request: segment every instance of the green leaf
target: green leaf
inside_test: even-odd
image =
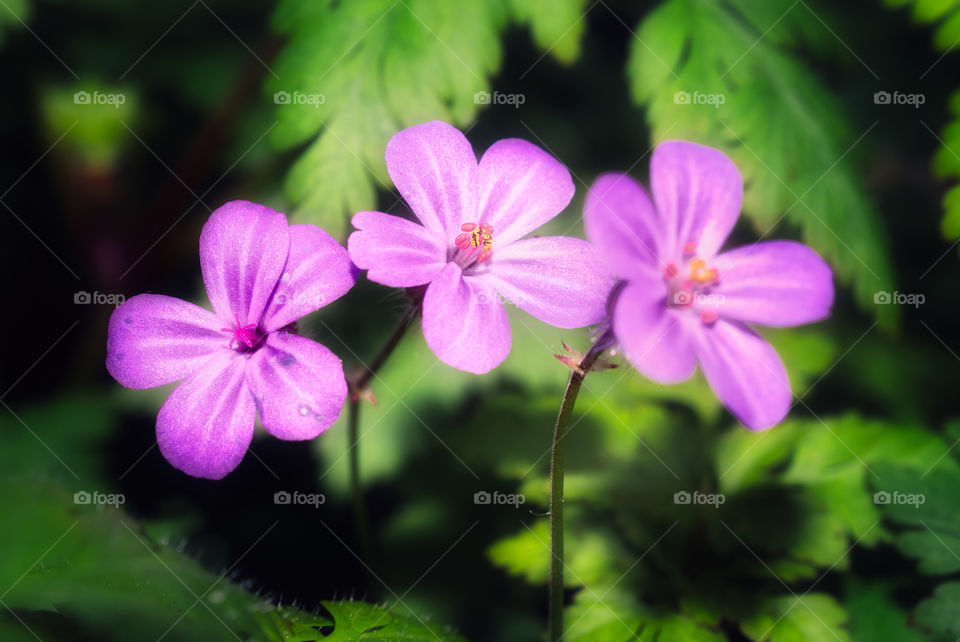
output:
[[[926,474],[923,468],[908,468],[896,465],[878,466],[877,473],[882,481],[875,483],[885,517],[906,528],[897,536],[897,545],[904,554],[918,560],[918,569],[925,574],[940,575],[960,571],[960,515],[956,510],[956,497],[960,489],[960,469],[951,458],[945,458]]]
[[[6,0],[0,10],[0,46],[4,43],[5,36],[8,29],[20,27],[30,19],[31,8],[29,0]]]
[[[950,52],[960,40],[960,0],[885,0],[886,5],[897,8],[912,5],[914,20],[926,24],[937,24],[933,39],[935,47],[944,52]],[[941,177],[951,179],[960,179],[960,90],[952,95],[950,101],[951,113],[953,118],[944,128],[940,135],[941,145],[934,158],[933,164],[935,170]],[[960,186],[956,186],[947,192],[943,199],[944,217],[942,221],[942,232],[949,241],[960,237]]]
[[[851,638],[853,642],[872,642],[886,639],[901,642],[923,642],[928,639],[923,633],[908,626],[908,615],[890,597],[891,590],[889,586],[850,579],[846,586],[845,595],[845,605],[851,617]]]
[[[275,95],[277,124],[270,136],[280,149],[310,143],[289,174],[286,186],[289,197],[300,205],[294,214],[297,220],[319,224],[336,236],[344,239],[349,216],[358,211],[376,206],[373,178],[387,188],[384,152],[389,137],[404,127],[436,118],[465,127],[477,112],[476,94],[488,90],[488,78],[500,65],[501,48],[498,37],[506,13],[500,2],[450,3],[427,0],[348,2],[285,0],[274,15],[274,28],[289,37],[289,43],[276,61],[269,93]]]
[[[925,600],[918,605],[915,611],[916,618],[919,624],[937,633],[948,635],[954,639],[960,632],[960,610],[958,606],[960,602],[960,582],[948,582],[937,587],[933,596]]]
[[[423,624],[415,617],[368,604],[349,602],[325,603],[319,614],[295,608],[281,608],[233,583],[231,579],[211,572],[167,542],[167,533],[183,531],[168,524],[154,523],[147,529],[122,510],[125,499],[103,475],[110,451],[105,442],[115,425],[116,405],[102,397],[75,395],[0,416],[0,500],[6,514],[17,516],[17,527],[0,529],[0,585],[4,586],[4,615],[0,617],[0,639],[21,640],[26,626],[46,640],[96,639],[121,641],[162,638],[173,641],[250,639],[299,642],[316,641],[322,629],[339,640],[357,639],[363,631],[383,625],[363,639],[458,640],[449,630],[433,623]],[[101,501],[88,501],[95,492]]]
[[[939,23],[936,27],[934,38],[934,44],[940,51],[948,51],[953,48],[960,37],[960,0],[883,0],[887,6],[898,9],[912,5],[912,16],[914,20],[926,24]]]
[[[818,593],[811,593],[804,596],[785,596],[773,598],[766,601],[763,611],[757,616],[742,623],[742,630],[753,639],[774,642],[807,642],[811,640],[822,640],[835,639],[841,642],[846,642],[851,639],[847,628],[849,616],[842,606],[831,596]]]
[[[321,639],[331,642],[344,642],[356,640],[374,640],[425,641],[436,640],[455,642],[464,639],[449,631],[446,627],[408,615],[399,615],[383,607],[359,602],[341,601],[343,602],[323,602],[323,606],[331,613],[333,620],[333,631]]]
[[[512,13],[518,22],[529,24],[536,44],[542,49],[564,63],[570,63],[576,59],[579,54],[581,38],[586,24],[586,12],[587,0],[510,0]]]
[[[399,615],[381,607],[355,602],[322,603],[330,616],[311,614],[295,608],[279,608],[233,584],[229,579],[211,573],[176,549],[150,538],[123,510],[109,505],[76,504],[71,492],[52,480],[0,480],[0,493],[6,509],[23,518],[28,528],[6,529],[0,534],[0,548],[3,552],[0,580],[11,589],[4,596],[5,604],[17,613],[54,612],[97,634],[99,639],[120,640],[140,639],[207,640],[261,639],[298,641],[317,640],[319,629],[334,630],[329,640],[377,639],[418,640],[460,640],[447,629],[432,623],[428,625],[409,615]]]
[[[960,91],[956,91],[951,98],[951,114],[953,119],[945,127],[940,137],[942,143],[934,157],[933,163],[936,174],[945,179],[956,180],[960,179]],[[943,201],[943,206],[945,213],[942,222],[942,231],[945,237],[952,240],[960,237],[960,185],[956,185],[945,194]]]
[[[830,36],[808,10],[792,10],[790,1],[716,3],[704,0],[666,0],[642,21],[631,51],[627,74],[635,101],[645,106],[655,139],[684,138],[718,147],[730,155],[744,176],[746,187],[743,209],[765,236],[783,217],[801,228],[804,240],[826,257],[842,280],[852,283],[860,304],[889,326],[895,323],[896,313],[892,306],[875,306],[872,299],[877,291],[892,289],[892,268],[880,217],[866,198],[850,156],[867,127],[851,128],[844,118],[842,105],[791,52],[799,42],[819,49]],[[753,10],[763,4],[763,12]]]
[[[57,146],[68,150],[88,165],[108,168],[119,162],[121,154],[130,144],[139,145],[130,130],[136,131],[141,108],[138,93],[126,87],[114,87],[94,80],[67,87],[47,87],[40,98],[45,133],[50,142],[62,139]]]
[[[54,402],[14,410],[17,414],[7,413],[0,415],[0,440],[4,444],[0,451],[0,471],[7,476],[28,476],[32,478],[53,479],[77,486],[77,490],[107,490],[109,486],[103,477],[103,471],[107,468],[105,443],[116,422],[113,405],[105,398],[88,395],[64,394]]]

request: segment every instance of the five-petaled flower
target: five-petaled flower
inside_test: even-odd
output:
[[[827,318],[834,299],[832,272],[823,259],[807,246],[791,241],[762,242],[717,254],[739,216],[743,191],[742,178],[732,161],[718,150],[681,140],[659,144],[652,157],[650,174],[653,202],[640,184],[624,174],[606,174],[598,178],[588,194],[584,208],[587,237],[598,246],[610,269],[625,283],[614,296],[612,328],[629,361],[646,377],[661,383],[676,383],[691,377],[698,362],[715,394],[745,426],[756,430],[770,427],[785,418],[792,398],[786,370],[775,350],[749,327],[748,323],[777,327],[797,326]]]
[[[354,284],[356,274],[346,250],[324,231],[311,225],[288,225],[285,215],[256,204],[235,200],[215,210],[200,235],[200,258],[204,284],[215,312],[172,297],[141,293],[116,308],[109,321],[106,367],[120,384],[132,388],[149,388],[184,379],[164,403],[157,418],[157,439],[161,452],[173,466],[195,477],[221,479],[238,465],[252,440],[257,414],[267,432],[283,440],[311,440],[334,423],[344,404],[347,388],[340,360],[324,346],[293,333],[294,321],[344,295]]]
[[[502,139],[491,146],[478,162],[471,146],[463,134],[447,123],[433,121],[402,130],[389,141],[385,159],[391,179],[421,224],[379,212],[359,212],[352,219],[356,230],[347,242],[352,259],[373,281],[393,287],[427,286],[423,302],[423,331],[427,344],[444,363],[472,373],[485,373],[500,364],[509,353],[512,339],[507,313],[500,297],[547,323],[564,329],[596,324],[606,316],[605,297],[613,283],[595,249],[584,240],[565,237],[523,237],[559,214],[570,202],[575,190],[568,169],[534,144],[518,139]]]

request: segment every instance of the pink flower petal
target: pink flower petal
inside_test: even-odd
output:
[[[628,279],[638,271],[654,272],[659,273],[662,269],[658,260],[657,241],[660,224],[655,210],[645,189],[631,177],[625,174],[608,173],[598,177],[587,194],[584,209],[584,222],[587,238],[601,249],[601,253],[609,268],[618,276]]]
[[[422,223],[448,241],[452,241],[461,221],[476,218],[476,193],[477,161],[471,145],[460,131],[448,124],[440,121],[432,121],[405,129],[394,135],[388,143],[385,156],[388,172],[399,192]]]
[[[479,164],[479,221],[466,217],[460,222],[490,223],[494,228],[494,247],[501,247],[531,232],[556,216],[568,205],[575,191],[569,171],[563,164],[534,144],[520,139],[503,139],[493,144],[483,155]]]
[[[536,237],[515,242],[494,252],[489,271],[481,277],[509,301],[542,321],[561,328],[576,328],[600,322],[607,316],[606,304],[613,282],[595,247],[580,239],[565,237]]]
[[[162,454],[176,468],[192,476],[210,479],[221,479],[239,465],[252,440],[255,420],[255,410],[253,397],[244,380],[246,357],[238,351],[227,350],[215,353],[174,391],[162,406],[157,419],[157,440]]]
[[[711,264],[718,272],[721,280],[712,292],[718,296],[707,298],[720,316],[775,327],[787,327],[819,321],[829,316],[834,297],[832,271],[823,259],[809,247],[792,241],[769,241],[725,252],[715,257]]]
[[[428,345],[441,361],[458,369],[477,374],[486,373],[501,363],[509,353],[512,339],[507,314],[494,289],[480,278],[472,277],[463,278],[460,267],[449,262],[427,288],[423,304],[423,332]]]
[[[744,324],[721,319],[708,326],[701,325],[699,331],[693,333],[698,358],[706,378],[716,395],[741,423],[752,430],[760,430],[771,427],[783,420],[789,410],[792,396],[786,371],[781,359],[769,343]]]
[[[311,440],[331,426],[337,418],[345,402],[347,387],[340,359],[322,345],[306,338],[283,332],[270,334],[265,344],[249,359],[246,374],[246,381],[254,396],[259,415],[265,429],[274,436],[286,440]]]
[[[244,201],[232,201],[215,210],[204,226],[200,239],[200,259],[204,282],[213,308],[221,319],[235,325],[234,314],[238,315],[241,326],[258,323],[273,291],[287,258],[289,246],[288,224],[284,215],[264,206]]]
[[[198,368],[212,352],[228,348],[229,335],[221,331],[223,322],[210,311],[179,299],[160,295],[140,294],[124,302],[112,313],[108,327],[106,368],[122,386],[139,389],[158,386],[185,378]]]
[[[668,308],[665,303],[666,287],[661,281],[650,279],[631,282],[619,292],[614,306],[613,323],[614,334],[622,347],[628,360],[644,376],[654,381],[665,384],[677,383],[689,379],[695,371],[696,362],[694,350],[688,336],[684,315]]]
[[[289,227],[290,246],[286,264],[263,316],[262,327],[267,333],[277,330],[302,317],[329,304],[342,296],[352,288],[356,279],[356,272],[347,250],[322,229],[312,225],[299,224]]]
[[[377,212],[358,212],[351,221],[357,231],[352,233],[348,240],[349,253],[354,263],[361,269],[367,270],[367,279],[393,287],[410,287],[429,283],[440,271],[447,262],[447,244],[443,237],[431,229],[402,218]]]
[[[731,231],[740,213],[743,191],[743,182],[740,174],[733,162],[719,150],[686,141],[670,141],[659,144],[652,155],[650,175],[653,195],[663,228],[661,238],[660,257],[663,262],[680,260],[686,243],[695,243],[698,257],[708,260],[717,252]]]

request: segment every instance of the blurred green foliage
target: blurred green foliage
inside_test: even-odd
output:
[[[913,19],[919,22],[936,25],[933,40],[934,46],[945,55],[955,48],[960,38],[960,2],[954,0],[884,0],[885,4],[892,8],[910,7]],[[951,97],[950,104],[951,120],[940,134],[941,146],[934,159],[934,169],[941,178],[953,180],[960,179],[960,90]],[[960,185],[956,185],[944,195],[943,206],[945,212],[942,224],[943,233],[949,240],[960,238]]]
[[[779,224],[781,217],[830,260],[861,306],[858,312],[840,287],[835,319],[811,328],[764,331],[787,364],[796,400],[789,422],[758,435],[732,423],[702,377],[667,387],[643,379],[616,355],[619,368],[587,377],[570,440],[566,481],[569,640],[940,641],[960,636],[960,474],[953,417],[953,356],[922,329],[895,342],[882,329],[895,325],[895,306],[870,306],[874,291],[894,289],[887,225],[906,216],[876,198],[861,169],[861,134],[874,131],[861,103],[840,100],[835,87],[867,69],[839,42],[829,2],[665,0],[657,3],[497,0],[481,2],[282,0],[271,25],[285,39],[277,59],[248,59],[263,100],[235,101],[232,86],[248,53],[229,29],[260,34],[264,19],[237,5],[135,5],[99,0],[86,8],[103,31],[73,33],[55,47],[84,80],[23,72],[39,89],[16,116],[37,115],[42,139],[57,167],[116,171],[115,181],[145,195],[139,203],[106,201],[135,228],[156,226],[156,233],[124,240],[136,257],[170,229],[155,254],[170,250],[144,289],[198,292],[195,242],[202,216],[177,228],[182,208],[149,219],[154,191],[128,178],[147,165],[172,183],[185,137],[224,107],[242,112],[214,154],[215,197],[297,203],[296,216],[345,237],[350,213],[396,202],[382,159],[387,138],[404,126],[436,117],[455,123],[488,139],[506,126],[531,139],[553,127],[573,169],[587,178],[610,168],[643,173],[644,165],[609,167],[612,144],[589,149],[585,124],[609,121],[630,160],[641,155],[647,138],[689,138],[724,148],[746,178],[745,214],[764,238],[792,235]],[[331,640],[462,639],[426,614],[481,639],[530,640],[542,635],[548,558],[547,508],[549,443],[567,370],[553,358],[563,341],[582,350],[590,342],[586,331],[558,331],[512,308],[513,352],[496,373],[478,378],[439,364],[415,327],[372,385],[378,404],[362,406],[360,466],[380,554],[366,583],[336,564],[352,562],[345,418],[310,445],[292,445],[273,460],[259,439],[235,478],[262,464],[330,495],[321,517],[295,516],[300,546],[263,555],[285,571],[284,584],[247,561],[232,571],[226,545],[263,516],[256,496],[218,512],[238,486],[162,487],[179,476],[150,447],[155,413],[170,390],[64,393],[41,382],[39,400],[13,401],[0,419],[0,498],[10,523],[0,538],[0,640],[172,639]],[[403,302],[363,280],[345,300],[305,321],[301,331],[329,346],[351,368],[372,358]],[[900,17],[934,25],[934,47],[946,53],[960,37],[960,5],[954,0],[884,0],[890,7],[912,6]],[[65,8],[10,0],[0,10],[4,53],[21,38],[45,57],[48,53],[19,24]],[[933,167],[947,180],[960,179],[960,94],[954,94]],[[527,75],[539,61],[527,111],[505,117],[476,96]],[[93,368],[102,379],[103,317],[94,324],[69,374],[86,385]],[[945,195],[944,233],[960,238],[960,186]],[[629,117],[592,94],[591,76],[622,90]],[[476,506],[472,496],[482,490],[525,495],[521,506]],[[120,508],[74,503],[74,492],[128,493]],[[580,235],[576,204],[543,232]],[[123,94],[122,106],[77,103],[75,91]],[[724,96],[720,105],[678,103],[677,92]],[[323,100],[273,104],[277,92],[322,96]],[[677,492],[715,498],[718,505],[674,503]],[[78,184],[109,191],[96,172],[78,172]],[[343,534],[343,548],[328,547],[320,523]],[[169,24],[172,36],[127,71]],[[622,51],[604,41],[610,26],[625,33]],[[99,259],[117,247],[83,236]],[[864,307],[882,320],[876,331],[862,316]],[[30,224],[58,218],[39,211]],[[256,147],[267,131],[275,147]],[[908,225],[932,237],[915,216]],[[47,21],[42,38],[57,34]]]
[[[105,441],[115,426],[115,408],[102,397],[73,396],[48,407],[0,418],[0,433],[5,447],[0,451],[0,492],[6,514],[16,515],[18,527],[0,529],[0,585],[7,587],[0,598],[6,610],[0,614],[0,632],[5,640],[20,639],[25,632],[48,639],[93,640],[269,640],[307,642],[322,637],[329,640],[460,640],[444,627],[362,602],[323,602],[313,614],[291,607],[282,607],[235,584],[228,576],[230,568],[216,576],[169,542],[167,535],[152,538],[150,525],[143,526],[121,508],[125,500],[106,475]]]

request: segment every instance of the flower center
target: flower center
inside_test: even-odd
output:
[[[492,255],[493,235],[494,230],[493,226],[487,223],[464,223],[461,227],[461,233],[455,238],[454,243],[456,249],[453,254],[452,258],[463,270],[488,261]]]
[[[672,262],[668,264],[664,272],[664,279],[668,289],[667,306],[677,309],[691,309],[698,312],[702,321],[708,324],[713,323],[719,317],[715,307],[722,295],[712,293],[712,289],[719,283],[719,275],[716,269],[707,265],[706,261],[695,256],[695,245],[688,243],[684,248],[684,261],[679,264]]]
[[[221,331],[232,334],[228,348],[233,349],[235,344],[238,351],[244,352],[253,351],[260,347],[265,339],[265,335],[259,331],[256,324],[241,325],[237,314],[235,313],[236,328],[221,328]]]

